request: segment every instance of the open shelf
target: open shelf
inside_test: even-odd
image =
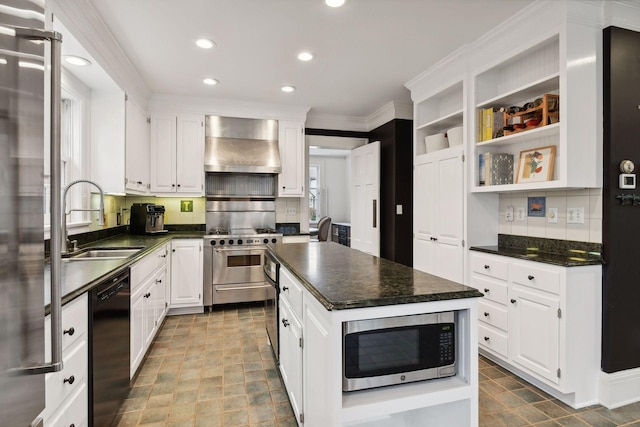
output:
[[[477,143],[475,147],[496,147],[505,146],[523,143],[533,140],[536,140],[550,136],[559,135],[560,127],[560,122],[548,125],[539,127],[533,129],[509,135]]]
[[[431,121],[422,125],[416,127],[417,130],[423,130],[425,133],[425,135],[429,135],[439,133],[451,128],[457,126],[461,125],[463,121],[463,109],[455,111],[447,115]]]
[[[508,107],[512,105],[520,105],[528,100],[543,96],[541,94],[557,92],[559,89],[559,73],[555,72],[537,80],[494,97],[480,102],[476,106],[477,108],[492,107]]]

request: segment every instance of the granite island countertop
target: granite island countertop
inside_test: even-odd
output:
[[[173,239],[180,238],[203,238],[204,232],[169,232],[161,235],[141,235],[123,234],[90,243],[84,247],[141,247],[142,249],[132,257],[124,259],[114,259],[102,260],[98,259],[87,261],[62,261],[61,270],[62,287],[61,292],[63,305],[88,291],[109,277],[123,272],[136,262],[157,248]],[[45,310],[46,315],[50,312],[50,264],[47,260],[44,270]]]
[[[381,258],[332,242],[310,242],[304,243],[270,244],[269,249],[281,264],[288,269],[327,310],[334,310],[457,299],[483,297],[482,293],[473,288],[416,270],[410,267]]]

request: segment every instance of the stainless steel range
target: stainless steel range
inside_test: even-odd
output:
[[[281,171],[278,144],[278,123],[274,120],[240,119],[207,115],[205,131],[205,159],[206,227],[204,259],[204,304],[211,306],[219,304],[265,300],[272,297],[273,287],[265,283],[262,267],[267,244],[282,242],[282,235],[275,230],[275,212],[276,174]]]

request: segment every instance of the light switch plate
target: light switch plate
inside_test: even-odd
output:
[[[398,215],[402,215],[403,213],[403,205],[396,205],[396,214]]]
[[[567,208],[567,224],[584,224],[584,207],[569,207],[571,208]]]
[[[517,207],[516,212],[516,220],[519,221],[525,221],[525,208],[523,207]]]
[[[297,209],[294,207],[287,207],[286,210],[286,214],[290,214],[293,215],[297,214]]]
[[[514,207],[512,206],[507,206],[506,209],[506,221],[509,222],[513,222],[514,220]]]
[[[558,209],[556,208],[548,208],[547,211],[547,219],[548,223],[557,223],[558,221]]]

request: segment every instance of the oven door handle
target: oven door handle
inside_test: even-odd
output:
[[[277,284],[275,280],[274,281],[263,266],[263,270],[265,278],[272,286],[277,288]]]
[[[250,251],[257,250],[262,251],[266,250],[266,248],[262,246],[243,246],[245,247],[223,248],[214,248],[214,251],[220,253],[218,252],[241,251]]]
[[[268,284],[260,285],[251,284],[253,285],[242,286],[232,287],[215,287],[216,291],[225,291],[244,290],[249,288],[253,289],[260,288],[269,288],[272,286]]]

